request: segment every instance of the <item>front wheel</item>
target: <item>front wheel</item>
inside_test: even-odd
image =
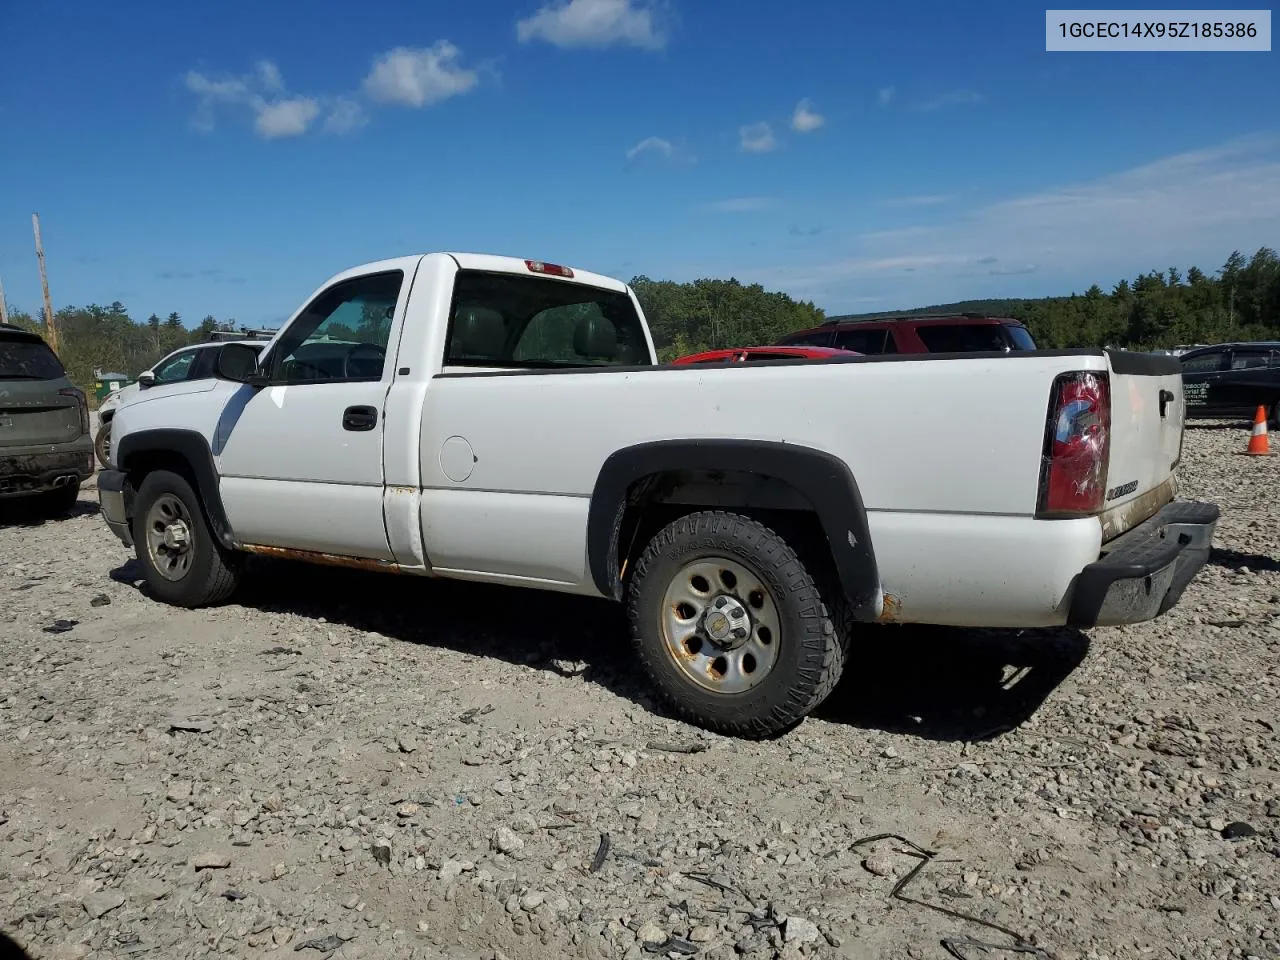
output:
[[[136,497],[132,532],[138,559],[144,570],[150,594],[165,602],[182,607],[199,607],[218,603],[230,596],[238,584],[241,558],[218,543],[208,526],[199,500],[186,478],[170,471],[158,470],[145,475]]]
[[[109,468],[111,421],[107,420],[101,424],[95,436],[94,445],[96,457],[103,468]]]
[[[842,604],[825,601],[814,579],[785,540],[763,524],[738,514],[704,511],[683,516],[657,533],[638,559],[629,586],[628,608],[632,639],[642,663],[665,701],[684,719],[717,732],[737,736],[767,737],[791,728],[816,708],[836,685],[844,665],[844,623],[830,614]]]

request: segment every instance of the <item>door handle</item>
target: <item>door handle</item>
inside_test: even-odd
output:
[[[1161,389],[1159,393],[1159,414],[1163,419],[1166,415],[1166,411],[1167,405],[1175,400],[1175,396],[1170,390]]]
[[[373,406],[350,406],[343,411],[342,425],[344,430],[353,431],[367,431],[373,429],[377,422],[377,411]]]

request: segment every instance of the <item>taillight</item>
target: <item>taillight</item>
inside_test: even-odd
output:
[[[60,389],[58,392],[60,396],[72,397],[76,399],[80,416],[81,433],[88,433],[90,429],[89,414],[86,396],[83,391],[73,387]]]
[[[527,268],[532,272],[558,276],[569,278],[573,278],[574,274],[572,269],[568,267],[534,260],[525,260]]]
[[[1054,381],[1043,449],[1037,516],[1042,518],[1083,516],[1101,512],[1105,502],[1110,435],[1110,404],[1109,377],[1103,372],[1073,372],[1059,375]]]

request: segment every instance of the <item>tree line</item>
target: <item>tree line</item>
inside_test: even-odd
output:
[[[1237,250],[1211,275],[1192,265],[1183,273],[1178,267],[1156,270],[1116,283],[1108,293],[1096,284],[1082,294],[1036,299],[972,300],[920,308],[906,313],[971,312],[1013,317],[1026,324],[1040,347],[1049,349],[1106,346],[1137,350],[1165,349],[1173,346],[1238,341],[1280,339],[1280,259],[1272,248],[1262,247],[1248,258]]]
[[[121,373],[134,376],[177,348],[206,340],[215,331],[237,329],[234,320],[220,322],[208,315],[193,328],[187,327],[179,313],[173,311],[163,321],[156,313],[141,321],[135,321],[119,301],[106,306],[65,307],[56,312],[55,321],[59,335],[59,356],[73,382],[92,395],[96,369],[109,373]],[[44,335],[44,323],[29,314],[12,308],[9,309],[9,322]]]
[[[1041,348],[1106,346],[1142,350],[1229,340],[1280,339],[1280,259],[1272,248],[1262,247],[1249,258],[1235,250],[1221,267],[1210,274],[1194,266],[1153,271],[1116,283],[1108,293],[1095,283],[1082,294],[1034,299],[997,299],[964,301],[910,310],[902,313],[973,312],[1016,318],[1026,324]],[[700,279],[685,283],[657,280],[641,275],[630,281],[647,316],[661,361],[702,350],[769,344],[788,333],[824,322],[827,313],[813,303],[733,279]],[[236,330],[236,322],[207,316],[191,329],[177,313],[135,322],[122,303],[65,308],[56,312],[62,360],[74,382],[91,391],[95,369],[135,375],[178,347],[205,340],[216,330]],[[10,321],[39,332],[44,326],[29,314],[10,308]]]

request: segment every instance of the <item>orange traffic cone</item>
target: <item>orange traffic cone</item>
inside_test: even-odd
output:
[[[1251,435],[1246,450],[1242,452],[1246,455],[1261,456],[1267,456],[1271,455],[1269,448],[1269,437],[1267,425],[1267,412],[1264,406],[1258,405],[1255,415]]]

